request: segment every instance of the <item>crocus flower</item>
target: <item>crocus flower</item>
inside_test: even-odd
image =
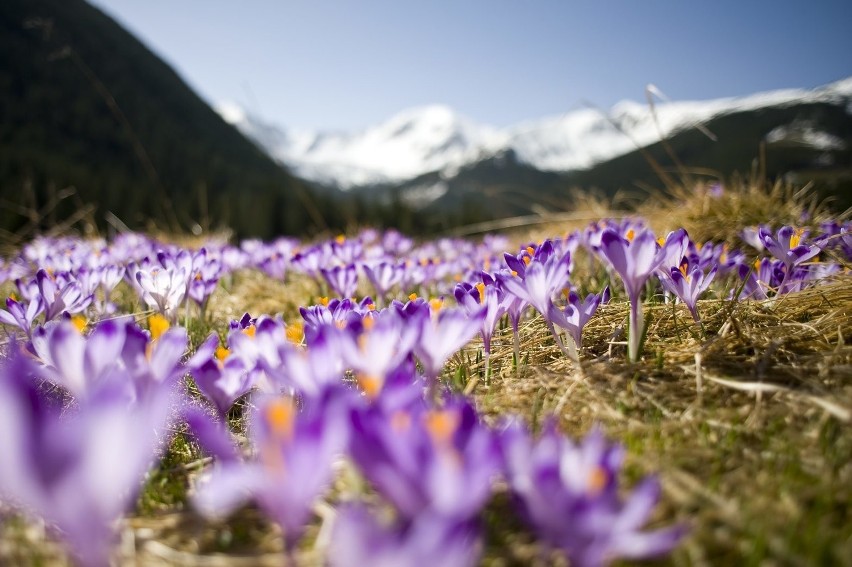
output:
[[[409,521],[383,522],[364,506],[359,504],[344,504],[336,516],[328,554],[329,564],[334,567],[427,567],[439,565],[443,567],[463,567],[476,565],[481,547],[478,529],[474,522],[449,519],[426,511]]]
[[[90,396],[111,379],[116,377],[115,369],[120,362],[126,334],[125,324],[115,320],[102,321],[86,338],[70,320],[64,320],[54,324],[39,328],[33,333],[32,344],[36,355],[43,364],[40,372],[43,377],[53,383],[62,387],[77,399],[84,399]],[[123,385],[129,391],[132,385],[125,379]]]
[[[380,262],[372,266],[364,264],[363,268],[364,272],[376,291],[377,297],[380,300],[385,297],[392,287],[401,283],[403,279],[405,271],[404,264],[399,264],[388,262]]]
[[[430,387],[434,392],[440,372],[447,360],[469,342],[478,331],[486,315],[486,309],[482,308],[479,312],[469,315],[460,309],[445,309],[441,308],[437,314],[429,315],[422,314],[416,317],[415,324],[419,325],[419,339],[413,350],[423,366],[425,375]]]
[[[165,318],[158,314],[154,314],[149,319],[150,331],[146,332],[129,320],[125,326],[125,339],[121,354],[121,360],[125,369],[135,387],[137,397],[145,397],[153,390],[173,385],[185,372],[180,360],[187,349],[188,339],[186,330],[179,327],[170,329]]]
[[[251,372],[252,368],[248,367],[242,358],[235,356],[231,356],[231,351],[224,347],[219,346],[218,336],[213,332],[187,364],[199,390],[207,399],[211,401],[222,416],[226,416],[234,402],[249,391],[254,385],[256,375]]]
[[[127,404],[127,398],[108,389],[102,389],[72,411],[64,412],[47,398],[31,377],[35,371],[19,353],[0,367],[0,425],[6,437],[0,447],[0,496],[26,514],[42,518],[49,526],[57,528],[59,536],[67,543],[82,566],[108,566],[116,522],[135,500],[146,472],[155,460],[164,440],[160,436],[165,430],[171,406],[169,389],[161,389],[142,403]],[[121,382],[119,376],[109,383]]]
[[[659,498],[659,482],[653,478],[646,479],[623,501],[619,494],[618,479],[623,458],[623,448],[608,444],[600,431],[596,429],[577,445],[560,435],[553,420],[547,422],[538,440],[534,441],[528,431],[518,423],[510,424],[501,434],[506,476],[523,518],[531,525],[544,543],[565,553],[572,565],[587,566],[604,565],[617,558],[640,559],[664,554],[671,550],[682,536],[683,529],[677,526],[650,532],[641,532]]]
[[[553,250],[553,244],[549,241],[545,241],[535,252],[530,259],[519,262],[510,261],[510,255],[506,257],[507,263],[512,271],[510,275],[498,274],[500,282],[504,289],[535,308],[542,316],[548,329],[559,347],[568,358],[573,358],[572,353],[567,350],[555,329],[551,317],[551,307],[553,303],[553,297],[567,287],[570,268],[570,254],[556,255]],[[526,264],[525,268],[521,271],[520,263]]]
[[[27,337],[31,337],[34,319],[43,311],[43,309],[40,297],[37,297],[27,303],[19,302],[9,296],[6,301],[7,310],[0,310],[0,323],[18,327],[26,333]]]
[[[320,269],[320,272],[333,291],[341,298],[349,298],[355,295],[357,288],[358,280],[357,269],[354,264],[349,264],[345,266],[337,266],[330,269]]]
[[[644,321],[641,300],[641,292],[649,278],[664,260],[668,252],[669,243],[677,248],[681,247],[681,236],[673,233],[660,250],[653,233],[648,230],[642,230],[637,234],[633,231],[628,232],[627,238],[621,236],[612,229],[605,229],[601,235],[599,253],[622,279],[630,304],[628,353],[630,360],[638,360],[642,334],[644,330]]]
[[[569,293],[567,306],[563,309],[552,306],[551,317],[554,323],[568,332],[577,351],[582,350],[582,330],[597,310],[600,305],[609,301],[610,296],[608,287],[600,294],[589,294],[583,300],[573,291]]]
[[[796,266],[818,255],[821,251],[819,246],[805,243],[807,232],[803,229],[795,229],[790,226],[783,226],[774,235],[766,228],[761,229],[759,235],[764,246],[770,253],[785,264],[788,273]]]
[[[190,274],[188,270],[182,267],[174,266],[170,268],[156,267],[149,270],[137,269],[133,275],[142,293],[142,299],[150,306],[174,322],[178,308],[183,304],[187,291]]]
[[[198,251],[193,258],[192,271],[188,287],[188,296],[202,308],[206,306],[207,301],[217,286],[222,273],[222,265],[219,259],[211,256],[205,247]]]
[[[375,397],[381,392],[386,377],[412,355],[412,351],[419,338],[419,328],[415,325],[407,325],[395,310],[386,310],[374,317],[364,318],[359,330],[354,327],[340,334],[339,344],[341,355],[347,367],[352,369],[360,385],[368,397]]]
[[[410,520],[427,510],[445,517],[464,521],[475,517],[490,496],[492,479],[499,469],[499,456],[493,435],[489,429],[480,423],[473,407],[467,401],[451,400],[442,408],[429,409],[422,402],[401,408],[390,409],[380,405],[372,405],[352,412],[351,455],[363,474],[387,500],[393,504],[402,517]]]
[[[292,552],[310,518],[313,504],[330,483],[332,478],[332,464],[345,448],[348,433],[342,418],[344,411],[339,405],[347,403],[332,391],[300,411],[292,398],[278,397],[261,397],[250,423],[250,437],[256,458],[249,461],[229,460],[218,464],[200,481],[194,502],[202,513],[209,516],[226,516],[245,500],[252,499],[258,504],[265,514],[282,527],[287,550]]]
[[[679,268],[671,268],[669,277],[660,279],[665,288],[679,298],[687,307],[696,323],[700,323],[700,317],[697,311],[697,301],[699,297],[711,284],[717,272],[717,267],[713,267],[707,274],[698,266],[694,266],[690,269],[687,262]]]
[[[71,314],[78,313],[86,309],[92,300],[92,295],[84,295],[78,282],[73,280],[61,281],[43,269],[39,269],[36,275],[36,281],[40,295],[43,308],[45,321],[51,321],[64,312]]]

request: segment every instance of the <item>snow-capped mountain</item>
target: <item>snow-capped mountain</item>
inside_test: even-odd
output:
[[[231,102],[216,107],[224,118],[302,177],[344,189],[381,183],[400,182],[437,170],[443,178],[452,177],[461,167],[511,150],[519,161],[540,170],[561,172],[584,169],[668,137],[678,131],[700,125],[715,117],[735,112],[810,102],[852,104],[852,77],[814,90],[787,89],[740,97],[705,101],[659,102],[653,106],[631,101],[620,102],[607,111],[585,108],[501,128],[475,123],[443,105],[434,105],[406,110],[377,125],[355,132],[318,132],[290,130],[266,123]],[[817,131],[809,137],[820,139]],[[777,135],[785,133],[783,124]]]

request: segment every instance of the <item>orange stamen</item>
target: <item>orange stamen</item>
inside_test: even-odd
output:
[[[218,346],[215,352],[215,357],[220,361],[218,362],[223,362],[229,357],[231,353],[229,349],[228,349],[223,346]]]
[[[304,335],[303,323],[299,322],[295,322],[285,327],[285,335],[288,340],[293,343],[298,344],[302,342]]]
[[[609,479],[609,476],[606,470],[601,467],[596,467],[590,474],[587,480],[587,490],[594,494],[600,493],[606,486]]]
[[[157,313],[152,315],[148,318],[149,329],[152,340],[157,340],[169,329],[170,323],[162,314]]]
[[[375,399],[380,393],[382,384],[380,379],[374,376],[363,374],[359,374],[357,377],[358,383],[369,399]]]
[[[451,440],[458,426],[459,422],[458,415],[453,412],[445,410],[435,410],[427,413],[425,420],[425,426],[428,432],[436,444],[448,444]]]
[[[87,324],[86,318],[81,315],[76,315],[71,318],[72,323],[78,332],[82,333],[85,328]]]
[[[268,425],[274,436],[287,439],[291,438],[294,430],[295,406],[291,398],[282,397],[271,402],[267,407],[265,411],[265,418]]]
[[[485,284],[481,282],[477,283],[474,287],[478,290],[479,294],[479,303],[484,303],[485,297]]]

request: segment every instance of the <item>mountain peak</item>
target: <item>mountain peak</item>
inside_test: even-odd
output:
[[[315,132],[289,133],[263,124],[234,105],[219,105],[219,111],[226,120],[235,124],[272,154],[302,176],[344,188],[377,183],[402,181],[435,171],[452,172],[465,165],[510,149],[520,162],[545,171],[568,171],[586,168],[658,141],[682,129],[693,127],[721,114],[800,102],[822,102],[852,97],[852,77],[815,89],[789,89],[704,101],[662,101],[655,103],[653,110],[647,104],[628,100],[620,101],[607,111],[593,108],[582,108],[554,116],[531,120],[499,129],[472,121],[445,104],[430,104],[401,110],[385,121],[356,132]]]

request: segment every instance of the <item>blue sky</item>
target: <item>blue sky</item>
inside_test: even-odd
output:
[[[283,126],[346,130],[376,123],[405,108],[432,103],[446,104],[474,120],[500,126],[526,119],[559,114],[589,102],[606,109],[621,99],[643,100],[645,84],[654,83],[673,100],[707,99],[789,87],[814,87],[852,75],[852,2],[728,1],[597,0],[524,2],[495,0],[369,1],[92,0],[167,61],[208,103],[232,100]]]

